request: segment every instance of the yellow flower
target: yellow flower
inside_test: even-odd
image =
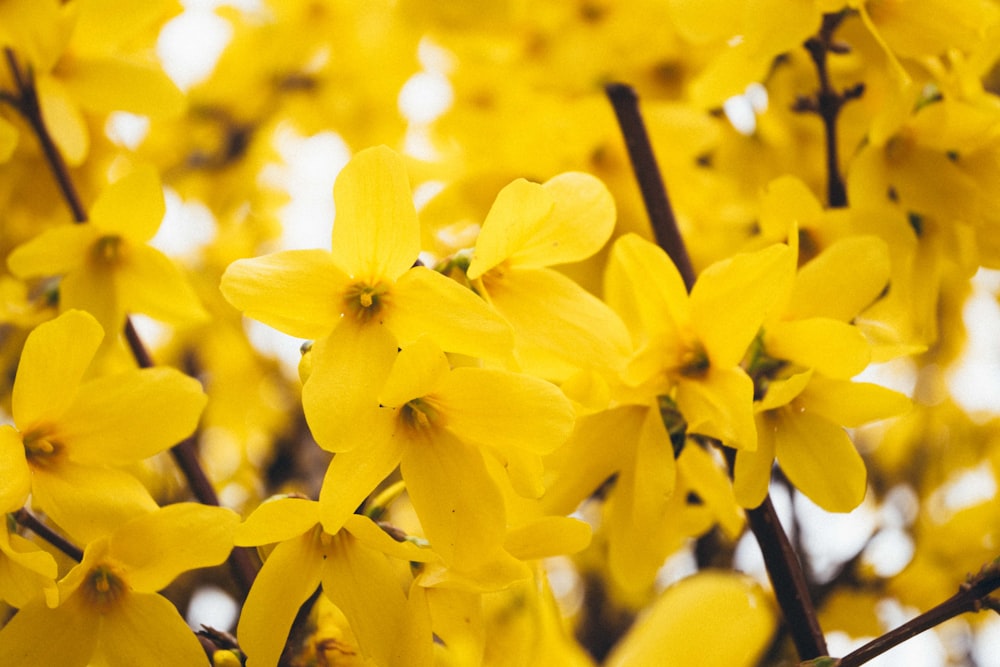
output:
[[[379,407],[370,420],[345,429],[357,446],[334,457],[327,472],[319,498],[325,527],[338,527],[377,485],[398,466],[426,536],[447,567],[466,572],[470,577],[519,578],[528,574],[503,548],[508,526],[503,493],[492,469],[501,464],[520,494],[538,496],[542,493],[540,456],[560,445],[570,433],[574,419],[571,404],[554,385],[539,379],[501,370],[461,367],[450,370],[447,358],[434,344],[425,339],[402,349],[378,398]]]
[[[137,513],[156,509],[155,503],[137,478],[117,468],[145,459],[179,442],[193,431],[207,399],[198,382],[171,368],[155,368],[129,371],[84,381],[84,375],[104,336],[99,325],[87,312],[70,311],[36,328],[27,339],[13,387],[12,406],[13,425],[0,425],[0,464],[5,472],[0,478],[0,510],[9,511],[21,507],[30,492],[33,503],[43,509],[53,521],[77,539],[88,542]]]
[[[57,567],[54,557],[30,541],[11,531],[9,519],[0,532],[0,599],[13,607],[20,608],[44,591],[46,595],[52,595],[56,593],[54,581],[57,575]]]
[[[561,381],[581,367],[614,370],[621,368],[629,351],[628,333],[620,319],[610,308],[570,279],[547,267],[586,259],[598,251],[612,234],[615,220],[614,202],[604,185],[593,176],[573,172],[561,174],[540,185],[520,179],[501,190],[483,224],[466,274],[476,288],[511,324],[515,333],[515,354],[526,372]]]
[[[229,554],[238,516],[230,510],[183,502],[142,514],[88,544],[81,561],[59,582],[58,601],[36,598],[20,609],[16,616],[0,631],[0,665],[58,665],[83,667],[90,664],[130,667],[206,664],[207,660],[199,642],[174,606],[157,593],[184,571],[220,564]]]
[[[332,451],[344,451],[354,444],[350,424],[377,406],[376,395],[388,374],[397,349],[426,334],[446,351],[481,357],[498,357],[508,352],[513,342],[509,326],[478,296],[444,276],[421,266],[414,266],[420,252],[419,227],[402,158],[385,146],[360,151],[339,174],[333,191],[337,213],[332,238],[332,250],[292,250],[232,263],[223,276],[221,288],[227,300],[247,315],[291,335],[317,339],[312,351],[312,370],[303,388],[303,410],[318,444]]]
[[[323,521],[319,504],[310,500],[286,497],[270,500],[260,505],[237,530],[236,544],[248,546],[277,543],[258,574],[243,609],[237,631],[241,648],[248,657],[247,667],[272,667],[277,664],[293,621],[301,605],[321,584],[324,593],[346,616],[362,651],[379,666],[423,666],[431,663],[432,637],[428,612],[421,588],[401,585],[401,565],[412,562],[429,562],[437,558],[434,552],[405,541],[399,543],[366,516],[352,514],[330,530]]]
[[[141,313],[173,324],[189,324],[204,320],[206,314],[193,290],[180,271],[166,255],[148,245],[159,227],[165,212],[164,198],[158,175],[151,167],[142,167],[131,172],[105,189],[92,208],[89,222],[53,228],[16,248],[7,259],[12,273],[21,278],[60,275],[60,305],[63,310],[76,308],[90,312],[107,332],[120,332],[129,313]]]

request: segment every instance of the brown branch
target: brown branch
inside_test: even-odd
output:
[[[13,514],[14,520],[23,527],[30,530],[70,558],[78,562],[83,560],[83,551],[43,523],[25,508],[22,508]]]
[[[747,511],[749,524],[761,549],[776,597],[801,659],[805,660],[826,655],[827,649],[807,587],[801,565],[780,523],[768,496],[759,508]],[[694,274],[674,217],[638,106],[637,96],[631,88],[622,84],[609,84],[605,90],[615,110],[643,196],[645,204],[659,243],[672,259],[683,277],[689,291],[694,283]],[[732,468],[732,450],[726,449],[730,462]]]
[[[978,612],[986,608],[1000,613],[1000,601],[989,596],[1000,587],[1000,557],[982,568],[980,572],[961,585],[957,593],[940,604],[897,628],[875,639],[840,659],[836,664],[840,667],[856,667],[865,663],[907,640],[952,618],[968,612]]]
[[[12,105],[30,125],[41,146],[47,162],[50,166],[59,188],[73,216],[75,222],[82,223],[87,221],[87,215],[76,190],[73,186],[68,167],[45,124],[34,80],[34,75],[30,68],[23,70],[13,50],[8,47],[4,49],[5,57],[17,90],[15,95],[4,95],[2,99]]]
[[[638,104],[638,97],[630,86],[619,83],[610,83],[604,89],[613,107],[626,144],[630,159],[657,242],[668,254],[681,274],[688,291],[692,289],[695,279],[693,268],[678,227]]]
[[[806,41],[804,45],[815,65],[819,82],[819,89],[814,97],[800,97],[792,108],[797,111],[815,113],[820,116],[824,126],[827,170],[827,194],[829,206],[833,208],[846,207],[848,202],[845,184],[840,169],[837,136],[837,119],[842,108],[848,101],[859,98],[864,92],[864,84],[860,84],[840,92],[836,91],[831,84],[827,60],[829,53],[846,53],[847,47],[834,41],[833,34],[845,17],[845,12],[824,15],[822,25],[817,35]]]

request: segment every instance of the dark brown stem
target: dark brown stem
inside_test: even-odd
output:
[[[828,655],[826,643],[816,615],[802,568],[794,549],[781,525],[769,495],[760,506],[747,511],[748,522],[761,551],[775,595],[800,658],[805,660]]]
[[[760,507],[747,512],[750,526],[760,546],[775,594],[801,659],[806,660],[828,654],[825,643],[799,561],[780,523],[768,496]],[[620,84],[610,84],[605,89],[614,108],[628,148],[634,171],[642,189],[645,204],[659,243],[675,263],[690,291],[695,279],[685,247],[674,218],[638,105],[637,95],[630,87]],[[728,455],[732,460],[732,450],[726,449]]]
[[[886,652],[901,643],[956,616],[969,612],[978,612],[987,607],[1000,613],[1000,602],[989,595],[1000,587],[1000,559],[997,559],[963,584],[955,595],[938,605],[897,628],[859,648],[841,659],[838,663],[839,667],[857,667]]]
[[[68,168],[45,123],[42,114],[32,71],[22,69],[13,50],[5,47],[4,54],[17,90],[15,96],[6,95],[2,98],[13,106],[31,126],[34,133],[38,140],[63,196],[73,216],[75,222],[80,223],[86,222],[87,214],[72,183]]]
[[[670,256],[683,278],[689,292],[693,286],[695,279],[693,268],[678,227],[638,104],[638,97],[630,86],[619,83],[610,83],[604,89],[613,107],[628,150],[629,156],[657,242]]]
[[[804,45],[813,60],[819,80],[819,89],[814,98],[800,98],[795,106],[795,110],[812,112],[819,115],[824,125],[827,169],[827,193],[829,206],[833,208],[846,207],[848,202],[845,184],[840,169],[837,136],[837,120],[841,109],[849,100],[859,98],[865,89],[862,83],[842,92],[836,91],[831,84],[827,60],[828,54],[832,52],[842,52],[845,48],[833,41],[833,34],[845,17],[845,12],[824,15],[822,24],[818,34],[806,41]]]
[[[73,560],[81,562],[83,558],[82,550],[54,531],[43,523],[25,508],[22,508],[13,514],[14,520],[22,526],[30,530]]]

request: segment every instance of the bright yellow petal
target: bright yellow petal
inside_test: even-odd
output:
[[[629,334],[623,322],[613,310],[567,277],[551,269],[512,269],[500,279],[487,281],[488,296],[494,307],[509,321],[515,332],[515,350],[526,372],[555,379],[563,379],[579,368],[613,370],[622,368],[631,347]]]
[[[349,279],[335,263],[331,254],[322,250],[291,250],[255,258],[238,260],[227,268],[222,278],[220,289],[227,300],[248,317],[258,320],[288,334],[304,338],[319,338],[328,334],[340,320],[343,305],[342,291]]]
[[[870,422],[903,414],[912,408],[912,402],[904,395],[882,386],[870,383],[862,383],[818,377],[814,377],[806,389],[795,402],[799,407],[819,415],[837,424],[848,427],[857,427]]]
[[[31,474],[26,459],[26,452],[20,435],[11,425],[1,425],[0,430],[0,469],[3,473],[0,477],[0,513],[12,512],[22,507],[30,491],[31,485]]]
[[[344,529],[366,547],[380,552],[395,559],[405,562],[432,562],[438,560],[437,554],[431,549],[420,547],[409,541],[400,542],[391,536],[370,518],[360,514],[351,514],[344,523]]]
[[[837,241],[799,270],[786,317],[790,319],[803,319],[815,317],[827,317],[846,322],[851,320],[866,307],[872,304],[888,284],[890,273],[889,249],[884,240],[874,236],[857,236]]]
[[[530,248],[535,236],[539,235],[554,207],[552,196],[540,185],[519,178],[506,186],[499,192],[482,225],[467,273],[470,280],[475,280],[491,269],[510,259],[523,248]]]
[[[782,379],[774,380],[768,383],[767,390],[763,398],[754,404],[755,411],[759,413],[786,405],[804,391],[812,377],[814,371],[810,369]]]
[[[742,254],[712,265],[700,274],[691,294],[691,318],[692,324],[713,365],[728,367],[739,363],[773,306],[776,298],[783,291],[781,285],[791,281],[794,275],[794,252],[787,246],[779,244],[754,253]]]
[[[77,309],[85,311],[94,316],[106,332],[120,332],[124,326],[127,311],[121,299],[116,280],[115,272],[112,266],[101,262],[89,261],[80,267],[63,277],[59,285],[60,307],[66,309]]]
[[[758,416],[758,447],[756,451],[736,451],[733,482],[733,491],[737,502],[744,508],[756,508],[763,502],[768,493],[775,456],[775,447],[774,424],[768,416]]]
[[[111,535],[109,553],[128,567],[129,583],[136,592],[153,592],[163,589],[179,575],[189,570],[217,565],[225,561],[233,547],[233,534],[240,517],[233,510],[190,502],[167,505],[155,512],[137,517],[121,527]]]
[[[683,476],[687,485],[695,491],[702,501],[712,512],[726,537],[734,542],[739,538],[744,526],[744,515],[736,506],[732,485],[728,474],[719,461],[701,446],[692,443],[685,446],[677,461],[678,470]]]
[[[15,421],[23,431],[37,425],[50,424],[66,411],[76,396],[80,381],[98,348],[104,335],[101,327],[91,315],[81,311],[68,311],[57,318],[37,326],[28,337],[22,352],[12,396],[12,412]]]
[[[44,122],[67,163],[74,166],[83,162],[90,148],[89,133],[86,122],[72,94],[63,86],[62,82],[51,76],[41,76],[36,79],[36,84]]]
[[[443,432],[417,446],[407,448],[402,457],[401,470],[411,500],[431,545],[447,564],[455,564],[465,569],[488,560],[501,548],[506,532],[506,516],[503,496],[490,476],[479,450]]]
[[[312,349],[312,371],[302,390],[302,402],[306,420],[317,443],[326,450],[336,452],[347,451],[367,441],[383,416],[377,398],[390,372],[397,353],[397,341],[383,325],[375,324],[364,326],[345,318],[329,336],[316,342]]]
[[[54,579],[58,576],[58,569],[55,560],[51,554],[43,550],[39,546],[15,533],[9,533],[6,525],[0,532],[0,598],[15,608],[21,608],[44,592],[57,595]]]
[[[533,377],[500,370],[465,367],[460,367],[451,371],[442,381],[434,397],[449,430],[462,440],[493,446],[502,451],[511,448],[520,448],[539,454],[549,453],[566,440],[574,426],[574,411],[570,402],[554,384]]]
[[[260,504],[242,524],[236,528],[234,535],[234,544],[241,546],[253,546],[281,542],[303,534],[319,523],[319,506],[317,502],[303,498],[289,497],[271,498]]]
[[[350,533],[342,532],[334,538],[322,577],[324,594],[343,611],[363,653],[376,664],[391,667],[406,665],[417,666],[431,664],[432,639],[429,618],[423,623],[428,631],[423,638],[413,637],[414,643],[401,641],[407,637],[406,626],[412,621],[408,617],[407,597],[399,581],[399,571],[384,554],[372,549],[358,541]]]
[[[405,442],[384,431],[376,434],[368,433],[372,440],[348,452],[337,453],[328,467],[319,496],[320,518],[326,532],[333,533],[340,529],[348,518],[389,474],[393,472],[402,457]]]
[[[443,275],[422,267],[415,267],[400,278],[392,289],[392,302],[386,307],[384,323],[397,337],[401,345],[405,346],[426,335],[444,350],[481,358],[504,358],[513,346],[513,335],[509,325],[475,293]]]
[[[871,359],[871,350],[867,340],[858,328],[837,320],[828,318],[812,318],[804,320],[777,322],[767,327],[764,338],[766,352],[772,357],[790,361],[807,368],[811,368],[829,377],[848,379],[865,369]]]
[[[277,665],[295,617],[301,605],[319,587],[324,556],[318,545],[318,539],[311,532],[276,546],[259,571],[241,612],[237,633],[241,649],[248,656],[247,667],[271,667]]]
[[[822,508],[832,512],[849,512],[862,502],[866,493],[867,471],[864,463],[844,429],[816,414],[807,411],[803,412],[782,413],[774,434],[776,457],[782,470],[794,486]]]
[[[751,667],[756,664],[770,643],[778,622],[769,598],[757,583],[747,576],[729,572],[708,571],[691,576],[666,589],[642,618],[615,647],[605,663],[608,667],[623,667],[637,665],[697,665],[701,667]],[[719,641],[719,627],[727,628],[725,641]]]
[[[19,133],[16,127],[4,119],[0,118],[0,163],[5,162],[11,157],[18,144]]]
[[[140,166],[106,187],[91,207],[90,216],[92,224],[104,234],[118,235],[137,243],[145,243],[154,237],[162,221],[166,210],[163,192],[158,173],[152,166]]]
[[[742,369],[735,367],[727,369],[710,369],[704,377],[696,380],[683,378],[678,383],[677,404],[688,425],[687,432],[716,438],[729,447],[752,450],[756,448],[756,431],[753,415],[753,382]]]
[[[157,510],[158,506],[144,486],[131,475],[115,469],[80,465],[70,461],[64,461],[56,465],[37,466],[33,468],[33,501],[56,523],[75,540],[85,543],[112,532],[121,525],[136,516]]]
[[[505,540],[504,547],[511,555],[520,560],[531,560],[566,554],[572,554],[581,551],[589,545],[592,537],[592,530],[589,524],[569,517],[557,516],[547,516],[530,522],[510,531]]]
[[[616,211],[614,199],[602,181],[592,175],[579,172],[568,172],[557,175],[544,183],[543,187],[556,204],[542,230],[534,235],[531,246],[523,248],[512,257],[512,263],[519,266],[545,266],[580,261],[594,255],[608,241],[615,227]]]
[[[129,313],[140,313],[161,321],[181,325],[195,324],[207,320],[208,315],[191,285],[179,268],[172,260],[155,248],[143,245],[131,248],[125,263],[119,267],[118,283],[122,302]]]
[[[96,661],[109,667],[159,667],[165,665],[197,665],[206,663],[205,654],[198,639],[187,625],[175,606],[165,598],[155,593],[132,593],[128,594],[124,604],[114,606],[102,616],[98,645],[95,650]]]
[[[334,198],[336,214],[332,237],[332,252],[339,265],[348,271],[352,279],[366,281],[395,280],[414,264],[420,251],[420,232],[404,161],[402,157],[384,145],[359,151],[343,169],[338,176],[334,186]]]
[[[67,447],[71,458],[80,463],[95,465],[123,465],[147,458],[178,443],[194,431],[207,400],[198,381],[174,369],[162,367],[145,369],[102,377],[85,383],[76,399],[60,419],[52,435]]]
[[[118,56],[111,58],[84,58],[75,63],[71,71],[62,80],[67,90],[82,107],[97,113],[107,113],[113,111],[125,111],[155,118],[167,118],[180,114],[185,104],[185,97],[174,82],[158,67],[142,62],[133,61]]]
[[[687,291],[677,268],[662,249],[635,234],[626,234],[618,239],[613,246],[605,278],[605,298],[609,305],[616,310],[635,333],[671,332],[689,321],[689,305]]]
[[[397,356],[388,378],[379,395],[379,403],[384,406],[399,407],[412,400],[432,393],[448,373],[450,368],[448,360],[440,348],[428,339],[424,338],[403,348]]]
[[[72,271],[85,262],[92,245],[97,240],[99,233],[91,224],[68,224],[47,230],[29,241],[20,245],[11,252],[7,261],[11,273],[20,278],[59,275]]]
[[[37,598],[18,611],[0,631],[0,665],[57,665],[64,667],[87,667],[97,642],[100,617],[85,606],[79,596],[72,597],[59,607],[49,609],[42,598]]]

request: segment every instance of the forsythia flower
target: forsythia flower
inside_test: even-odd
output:
[[[508,352],[513,343],[510,329],[481,298],[444,276],[422,266],[414,266],[420,252],[419,227],[402,158],[385,146],[360,151],[339,174],[334,187],[336,218],[332,236],[332,250],[293,250],[234,262],[223,276],[221,288],[228,301],[248,315],[293,336],[318,339],[312,349],[312,370],[303,387],[303,407],[312,433],[320,445],[332,451],[344,451],[357,443],[348,425],[360,414],[377,407],[376,395],[388,374],[397,349],[426,334],[447,351],[476,356],[497,357]]]
[[[564,173],[540,185],[520,179],[500,191],[482,226],[466,274],[475,287],[511,324],[515,333],[515,354],[526,372],[560,381],[579,368],[619,369],[629,351],[629,337],[623,323],[611,309],[567,277],[547,267],[586,259],[598,251],[612,234],[615,220],[614,200],[600,180],[582,173]]]
[[[10,531],[9,521],[5,521],[5,526],[0,532],[0,599],[19,609],[44,590],[50,596],[54,591],[57,565],[53,557],[28,540]]]
[[[84,375],[104,336],[99,325],[90,314],[73,310],[37,327],[27,338],[14,383],[12,399],[13,424],[0,427],[0,510],[9,511],[19,508],[28,497],[65,530],[78,539],[89,541],[138,511],[149,511],[157,507],[137,478],[115,467],[134,463],[174,445],[194,430],[206,400],[198,382],[169,367],[134,370],[84,381]]]
[[[277,664],[296,613],[304,601],[321,585],[324,593],[347,616],[362,651],[378,665],[389,667],[410,665],[421,667],[431,663],[432,638],[429,615],[420,586],[403,587],[395,560],[401,563],[436,561],[436,553],[411,543],[396,541],[366,516],[351,514],[329,532],[321,517],[321,509],[315,501],[290,497],[269,500],[258,507],[237,530],[236,543],[242,545],[277,544],[266,559],[245,603],[237,631],[241,647],[248,657],[247,667],[271,667]]]
[[[15,249],[8,258],[8,265],[12,273],[21,278],[62,274],[60,285],[60,306],[64,309],[77,308],[91,312],[107,333],[121,331],[128,313],[140,313],[172,323],[183,324],[196,323],[207,316],[194,292],[180,271],[167,256],[147,244],[157,231],[165,212],[164,198],[158,175],[151,167],[141,167],[133,171],[107,187],[92,207],[89,222],[50,229]]]
[[[239,517],[231,510],[185,502],[138,515],[111,532],[89,543],[80,562],[58,584],[58,600],[37,597],[22,608],[0,632],[0,665],[59,665],[63,667],[85,667],[96,663],[113,667],[161,667],[165,665],[195,665],[208,663],[203,649],[174,606],[157,593],[184,571],[223,563],[232,548],[232,536]]]
[[[508,526],[503,493],[488,464],[487,456],[502,464],[521,494],[541,495],[541,456],[562,444],[575,421],[571,404],[554,385],[539,379],[500,370],[465,367],[451,369],[443,351],[424,339],[402,349],[378,398],[379,407],[372,419],[344,429],[356,443],[349,451],[336,454],[327,472],[319,499],[325,527],[339,526],[371,491],[399,465],[408,493],[427,537],[445,565],[475,577],[479,574],[504,579],[509,571],[514,578],[527,575],[503,548]]]

